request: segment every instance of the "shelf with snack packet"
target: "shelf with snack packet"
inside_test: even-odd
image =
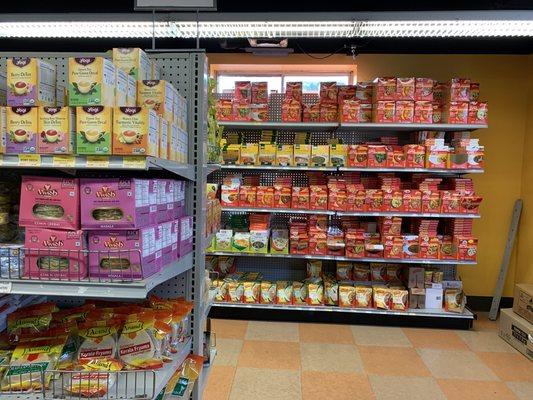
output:
[[[194,180],[194,167],[189,164],[180,164],[174,161],[148,156],[130,156],[80,155],[51,155],[29,154],[4,154],[0,156],[0,167],[7,168],[41,169],[76,170],[108,170],[131,171],[139,171],[164,170],[190,180]]]
[[[221,165],[220,170],[263,170],[267,171],[271,170],[276,171],[330,171],[334,172],[338,171],[355,172],[382,172],[405,173],[429,173],[439,175],[450,175],[473,174],[485,173],[483,169],[443,169],[421,168],[404,168],[370,167],[309,167],[287,166],[279,166],[233,165]]]
[[[328,171],[333,172],[339,169],[336,167],[307,166],[285,165],[226,165],[222,164],[220,168],[222,170],[241,170],[239,169],[248,170],[258,170],[291,171]]]
[[[210,351],[210,359],[211,361],[209,366],[204,366],[204,367],[197,382],[197,389],[199,393],[203,393],[204,390],[206,385],[207,385],[212,368],[212,366],[217,354],[217,350],[216,347],[212,347],[209,351]]]

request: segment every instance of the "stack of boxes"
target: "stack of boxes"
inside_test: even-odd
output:
[[[533,284],[516,284],[515,288],[513,309],[502,309],[500,316],[500,329],[499,333],[500,337],[531,360],[533,361]]]

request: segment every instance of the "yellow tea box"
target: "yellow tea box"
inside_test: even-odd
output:
[[[68,105],[68,93],[67,88],[65,85],[58,83],[56,87],[56,99],[55,106],[59,107],[63,107]]]
[[[71,57],[69,60],[69,81],[68,88],[69,105],[74,106],[90,106],[94,105],[109,106],[114,106],[115,102],[114,98],[115,92],[116,68],[112,62],[102,57]]]
[[[0,104],[5,105],[3,104],[7,104],[7,72],[6,68],[4,68],[0,67]]]
[[[295,144],[294,147],[294,164],[297,166],[309,166],[310,164],[311,152],[311,145],[307,144]]]
[[[75,147],[75,114],[73,109],[69,107],[38,107],[38,123],[37,152],[40,154],[73,154]]]
[[[25,107],[20,106],[16,107],[7,107],[6,114],[6,125],[5,154],[35,154],[37,150],[36,150],[38,122],[38,111],[37,107]]]
[[[151,62],[146,53],[139,48],[113,48],[113,62],[117,68],[124,70],[127,74],[131,76],[136,80],[144,80],[151,79]]]
[[[178,159],[181,163],[188,163],[188,136],[187,132],[182,129],[178,127],[179,137],[178,136],[179,150],[180,148]]]
[[[7,106],[54,106],[56,99],[56,67],[49,63],[40,60],[36,58],[20,57],[14,57],[7,60]]]
[[[126,106],[136,106],[137,92],[137,82],[133,76],[129,75],[128,76],[127,86],[126,99]]]
[[[153,80],[160,80],[161,78],[161,70],[159,66],[156,61],[152,60],[150,60],[151,62],[151,75],[150,79]]]
[[[330,158],[330,162],[332,166],[341,167],[346,165],[347,151],[347,146],[343,144],[330,144],[329,154]]]
[[[169,123],[170,134],[168,146],[168,158],[169,160],[178,161],[178,146],[179,130],[177,125],[173,123],[171,123],[170,125]]]
[[[101,155],[110,155],[112,148],[112,140],[111,135],[113,124],[113,120],[112,115],[113,111],[112,107],[96,106],[81,106],[76,108],[76,148],[78,154]]]
[[[115,102],[114,107],[123,107],[127,106],[128,76],[126,72],[122,70],[117,68],[116,70],[115,91]]]
[[[169,159],[169,122],[163,118],[159,117],[159,157],[163,159]]]
[[[183,128],[182,123],[180,120],[181,119],[180,110],[180,96],[178,91],[173,87],[173,114],[172,119],[174,123],[178,124],[179,127]]]
[[[169,82],[162,80],[144,80],[138,82],[137,89],[137,105],[146,107],[154,110],[159,115],[167,119],[167,121],[172,122],[173,102],[173,90],[172,86]]]
[[[294,146],[291,144],[278,144],[276,151],[276,165],[283,166],[289,166],[293,165],[294,161]]]
[[[153,110],[143,107],[115,107],[113,111],[113,138],[112,142],[113,154],[118,155],[133,155],[158,156],[158,143],[159,119],[157,115]]]

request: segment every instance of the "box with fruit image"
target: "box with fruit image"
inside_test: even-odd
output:
[[[111,135],[113,123],[112,116],[112,108],[100,106],[85,106],[81,107],[76,107],[76,148],[78,154],[87,154],[110,155],[112,150]]]
[[[38,125],[37,150],[39,154],[73,154],[75,147],[75,118],[74,109],[67,107],[39,107],[38,112]]]
[[[116,72],[114,64],[109,60],[102,57],[71,57],[69,60],[69,72],[68,97],[70,106],[114,106],[115,102],[115,86]]]
[[[12,106],[51,106],[55,105],[56,99],[56,93],[55,89],[56,83],[56,67],[53,65],[35,58],[19,57],[15,57],[7,60],[7,105]]]
[[[6,114],[6,136],[5,140],[6,146],[5,150],[6,154],[35,154],[37,150],[36,147],[36,134],[38,127],[38,109],[35,107],[8,107]]]
[[[113,111],[113,137],[112,142],[113,154],[120,155],[133,155],[158,156],[158,142],[159,120],[155,111],[144,107],[115,107]]]

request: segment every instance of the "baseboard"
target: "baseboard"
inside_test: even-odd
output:
[[[491,306],[493,297],[487,296],[467,296],[467,307],[473,311],[487,312],[490,311]],[[511,308],[513,304],[513,297],[502,297],[500,303],[500,308]]]

